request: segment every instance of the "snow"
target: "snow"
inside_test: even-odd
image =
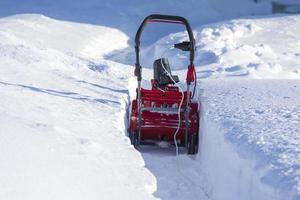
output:
[[[299,68],[299,56],[300,46],[298,30],[300,29],[299,16],[293,16],[281,17],[279,16],[265,19],[267,20],[255,19],[233,20],[226,23],[218,23],[202,27],[194,30],[194,34],[196,39],[197,53],[195,64],[201,66],[199,74],[200,78],[219,78],[237,76],[249,78],[274,78],[297,79],[300,77]],[[188,54],[178,54],[178,51],[172,49],[167,51],[171,45],[187,39],[187,33],[181,32],[167,36],[144,50],[143,54],[148,56],[144,59],[145,66],[152,66],[152,60],[164,56],[169,58],[172,66],[177,69],[180,69],[188,64],[187,62]],[[282,44],[285,44],[285,48],[282,48]]]
[[[208,138],[203,140],[207,148],[203,146],[202,158],[210,180],[214,181],[214,190],[220,190],[215,194],[224,194],[222,199],[230,199],[238,197],[237,199],[297,199],[299,194],[299,151],[300,103],[299,94],[300,80],[231,80],[225,79],[221,81],[215,80],[203,81],[202,86],[205,90],[202,96],[205,109],[203,114],[205,119],[204,126],[204,133],[212,133],[202,136]],[[224,137],[224,141],[219,142],[218,137]],[[215,164],[221,161],[223,161],[221,167]],[[224,149],[230,149],[229,153],[224,153]],[[222,175],[224,171],[231,176]],[[217,145],[221,150],[214,149]],[[213,127],[219,127],[214,132]],[[225,147],[220,147],[221,143]],[[225,179],[227,184],[223,183]]]
[[[194,170],[201,170],[201,175],[206,181],[205,185],[213,188],[213,192],[208,196],[218,199],[299,199],[300,172],[299,167],[300,160],[299,155],[299,129],[300,125],[299,110],[300,106],[299,102],[300,66],[299,57],[300,47],[299,43],[300,15],[285,16],[278,15],[259,18],[251,18],[234,20],[203,26],[194,30],[197,48],[196,62],[199,85],[198,95],[202,110],[200,129],[200,134],[203,135],[200,152],[196,159],[200,166]],[[147,56],[144,62],[146,66],[151,66],[152,60],[162,57],[168,57],[173,68],[182,69],[187,66],[188,54],[179,54],[174,50],[166,51],[172,44],[186,40],[187,36],[184,31],[166,36],[144,50],[143,54]],[[180,75],[180,80],[184,79],[185,71],[180,70],[172,73]]]
[[[213,71],[218,71],[216,76],[248,76],[254,78],[262,78],[297,79],[300,77],[299,70],[299,63],[298,58],[300,49],[297,30],[300,28],[299,19],[299,15],[283,17],[279,16],[264,20],[257,19],[245,20],[235,20],[221,25],[217,24],[215,26],[203,29],[198,37],[202,38],[200,43],[197,44],[203,50],[214,54],[218,60],[218,64],[213,67],[209,66]],[[282,48],[283,43],[285,48]]]
[[[3,42],[10,44],[18,41],[18,44],[22,44],[31,41],[28,45],[32,45],[43,48],[47,48],[70,54],[75,54],[82,57],[95,59],[100,58],[106,53],[118,49],[127,47],[127,43],[128,37],[123,33],[115,29],[104,27],[96,27],[91,25],[60,21],[55,20],[39,15],[25,14],[20,17],[19,15],[10,17],[9,20],[5,19],[1,19],[3,31],[3,37],[7,39],[7,40]],[[114,40],[114,35],[118,35],[118,39]],[[24,34],[21,32],[28,32],[31,34]]]
[[[299,87],[300,81],[299,66],[299,45],[294,45],[299,42],[299,34],[300,16],[295,16],[280,16],[263,19],[245,20],[236,20],[226,23],[203,28],[200,32],[200,55],[202,50],[210,52],[214,55],[215,62],[206,66],[198,71],[200,77],[216,79],[212,81],[203,82],[204,95],[206,99],[207,121],[212,121],[220,126],[226,141],[230,143],[241,158],[255,161],[251,170],[258,173],[262,186],[249,186],[247,190],[255,188],[254,192],[249,192],[253,195],[260,189],[264,191],[265,185],[273,188],[276,192],[268,192],[269,197],[265,194],[256,199],[284,199],[299,199],[299,126]],[[245,178],[244,183],[252,183]],[[227,191],[223,194],[231,194]],[[251,200],[251,194],[247,197]],[[219,77],[222,81],[217,81]],[[217,177],[213,176],[210,180]],[[238,199],[247,199],[243,197]],[[273,79],[268,81],[265,79]]]
[[[93,0],[77,2],[66,0],[58,1],[12,1],[2,0],[0,6],[0,109],[0,199],[202,199],[206,200],[215,199],[229,200],[236,199],[277,199],[300,200],[300,156],[299,142],[300,113],[299,94],[300,82],[299,41],[300,15],[250,16],[271,13],[270,1],[262,1],[257,4],[249,0],[205,1],[175,1],[153,2],[133,0],[125,3],[118,1],[99,1]],[[176,157],[174,147],[164,148],[156,146],[144,147],[137,151],[132,147],[126,134],[129,103],[135,96],[136,81],[133,72],[134,57],[132,40],[137,27],[143,18],[150,13],[161,13],[182,15],[188,18],[194,30],[197,45],[196,64],[199,85],[195,101],[201,101],[200,142],[199,154],[189,157],[184,150]],[[148,87],[152,72],[151,67],[154,59],[168,56],[174,74],[178,74],[184,88],[187,55],[172,49],[172,44],[186,39],[186,33],[175,26],[156,26],[148,26],[142,40],[143,85]]]
[[[122,31],[132,39],[138,26],[146,15],[153,13],[160,13],[174,15],[183,15],[188,18],[194,28],[195,27],[204,24],[222,20],[236,18],[242,16],[263,14],[267,13],[271,13],[271,5],[268,1],[256,4],[251,0],[190,0],[188,2],[169,0],[165,0],[162,2],[150,2],[147,0],[131,0],[126,2],[118,0],[87,0],[83,1],[63,0],[58,1],[42,0],[26,0],[26,2],[22,0],[1,0],[0,5],[0,17],[23,13],[33,13],[42,14],[52,18],[67,21],[71,21],[99,25],[115,28]],[[147,27],[143,41],[147,44],[151,44],[161,37],[172,32],[177,32],[181,30],[174,26],[168,26],[167,30],[165,26],[156,25]],[[236,9],[232,9],[233,4]]]
[[[128,104],[127,85],[129,67],[101,59],[101,52],[103,43],[119,40],[111,46],[104,44],[108,51],[126,46],[127,38],[124,34],[111,28],[69,23],[57,21],[41,15],[19,15],[1,19],[0,26],[7,29],[1,29],[0,38],[1,75],[0,86],[1,94],[0,105],[0,187],[0,199],[7,199],[117,199],[121,198],[130,199],[153,199],[152,194],[156,189],[156,183],[154,177],[144,166],[144,161],[138,152],[133,149],[124,133],[125,127],[124,120],[126,104]],[[82,33],[90,33],[88,37],[72,45]],[[61,42],[61,37],[68,33],[68,39]],[[91,58],[95,56],[94,51],[100,54],[97,60]],[[83,48],[90,43],[95,43],[87,48]],[[98,41],[102,36],[105,40]]]

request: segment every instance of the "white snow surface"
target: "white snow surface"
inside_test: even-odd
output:
[[[217,199],[300,199],[300,172],[299,168],[300,160],[300,142],[299,138],[300,122],[300,86],[300,42],[300,15],[280,16],[235,20],[200,27],[194,31],[197,45],[196,64],[200,90],[198,92],[199,100],[202,104],[202,123],[200,123],[200,133],[203,137],[197,160],[202,164],[201,170],[213,191],[211,195]],[[145,63],[162,56],[169,58],[174,67],[179,68],[186,65],[187,55],[179,54],[172,50],[164,54],[165,49],[170,47],[170,44],[186,40],[186,32],[168,35],[144,51],[153,53],[145,59]]]
[[[132,0],[128,1],[116,0],[87,0],[83,1],[65,0],[54,1],[50,0],[0,0],[0,16],[8,16],[23,13],[36,13],[45,15],[55,19],[93,24],[116,28],[129,36],[132,41],[138,26],[147,14],[158,13],[173,15],[184,15],[194,27],[204,24],[218,21],[226,19],[231,19],[244,16],[271,13],[271,7],[270,0],[257,4],[250,0],[190,0],[186,1],[174,0],[153,1],[145,0]],[[143,37],[143,42],[150,44],[168,33],[183,30],[171,25],[167,27],[155,24],[146,28],[145,33],[145,37]]]
[[[144,166],[144,161],[141,156],[130,144],[124,133],[125,129],[126,104],[128,104],[127,83],[130,68],[121,64],[103,60],[101,52],[123,47],[127,45],[127,37],[122,33],[114,29],[81,24],[57,21],[41,15],[20,15],[0,19],[0,51],[1,69],[0,89],[1,93],[0,108],[0,199],[132,199],[154,199],[152,194],[156,189],[156,181],[154,177]],[[98,60],[92,59],[96,52],[99,52]],[[109,45],[113,40],[114,46]]]
[[[252,79],[246,80],[221,79],[223,80],[211,80],[203,81],[201,86],[204,90],[201,99],[205,108],[203,111],[204,118],[203,145],[211,145],[208,147],[202,147],[203,171],[207,172],[207,179],[212,181],[216,191],[217,199],[299,199],[300,172],[299,168],[300,152],[300,137],[299,133],[300,121],[300,98],[299,94],[300,88],[300,80],[256,80]],[[231,155],[226,151],[227,148],[236,153]],[[225,141],[219,142],[218,137],[223,137]],[[219,128],[214,131],[217,126]]]
[[[188,4],[177,1],[164,1],[165,4],[142,1],[131,1],[125,4],[118,1],[100,1],[93,0],[78,2],[64,0],[59,3],[52,1],[0,1],[1,16],[16,15],[0,18],[0,199],[16,200],[21,199],[210,199],[233,200],[237,199],[300,200],[300,140],[299,136],[300,124],[300,63],[299,59],[300,15],[255,17],[221,22],[207,25],[202,24],[253,14],[268,13],[270,8],[269,1],[257,4],[247,0],[213,1],[192,1]],[[201,102],[200,141],[199,153],[195,156],[187,156],[184,150],[175,158],[175,148],[144,147],[137,151],[131,146],[126,134],[129,101],[134,98],[136,82],[133,76],[133,67],[122,63],[133,64],[132,43],[133,34],[143,17],[152,12],[186,15],[193,25],[197,46],[196,61],[198,88],[195,100]],[[187,54],[183,54],[170,48],[172,44],[186,39],[186,32],[177,32],[162,38],[152,45],[142,49],[143,66],[151,68],[154,58],[168,57],[174,74],[179,74],[181,80],[185,79]],[[163,35],[156,33],[164,28],[158,25],[158,31],[145,39],[146,45]],[[152,69],[143,69],[145,85],[152,75]],[[18,13],[40,13],[45,14],[22,14]],[[197,12],[186,12],[196,8]],[[240,9],[232,10],[233,5]],[[177,29],[168,29],[169,33]]]

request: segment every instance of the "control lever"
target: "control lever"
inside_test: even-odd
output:
[[[191,51],[190,42],[188,41],[182,41],[184,42],[174,44],[174,47],[183,51]]]

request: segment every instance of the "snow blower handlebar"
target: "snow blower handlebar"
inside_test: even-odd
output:
[[[190,51],[190,66],[194,66],[193,61],[194,61],[195,47],[195,42],[192,30],[188,22],[185,18],[178,16],[165,15],[153,14],[154,15],[150,15],[144,19],[137,32],[135,38],[135,45],[136,61],[135,72],[135,76],[137,76],[138,81],[141,81],[142,77],[141,76],[141,69],[139,57],[140,45],[140,40],[141,34],[148,22],[149,23],[157,22],[168,23],[173,23],[185,25],[188,35],[190,41],[188,42],[189,44],[189,48],[184,51]],[[175,48],[181,47],[182,51],[183,46],[179,44],[175,44]]]
[[[188,137],[190,129],[190,120],[189,118],[191,110],[190,103],[191,105],[190,98],[190,86],[191,82],[195,82],[194,87],[194,91],[192,97],[193,98],[195,92],[196,84],[196,76],[194,64],[195,48],[195,42],[192,30],[188,22],[185,18],[178,16],[174,16],[153,14],[145,18],[137,31],[135,38],[135,47],[136,59],[135,70],[134,72],[138,82],[137,95],[137,114],[138,118],[137,123],[137,129],[136,133],[137,137],[137,146],[140,145],[142,129],[142,110],[141,89],[142,71],[140,63],[139,55],[140,47],[140,38],[143,31],[147,23],[157,22],[168,23],[172,23],[181,24],[185,26],[189,37],[189,41],[185,41],[174,45],[174,47],[181,50],[190,52],[190,58],[189,56],[190,63],[188,67],[187,78],[186,76],[187,85],[186,98],[184,115],[185,117],[185,146],[188,147]],[[180,108],[178,109],[179,117],[179,128],[180,126]],[[183,102],[184,95],[182,95],[182,100]],[[177,132],[174,136],[176,137]]]

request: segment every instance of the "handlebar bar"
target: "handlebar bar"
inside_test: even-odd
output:
[[[135,75],[138,76],[138,79],[141,79],[141,69],[139,57],[140,45],[140,40],[141,34],[148,23],[158,22],[167,23],[172,23],[181,24],[185,26],[187,31],[190,42],[190,64],[193,65],[194,58],[195,52],[195,42],[192,30],[189,23],[188,22],[185,18],[178,16],[164,15],[154,14],[153,14],[146,17],[141,24],[138,30],[137,31],[135,38],[135,44],[136,62],[136,66]]]

